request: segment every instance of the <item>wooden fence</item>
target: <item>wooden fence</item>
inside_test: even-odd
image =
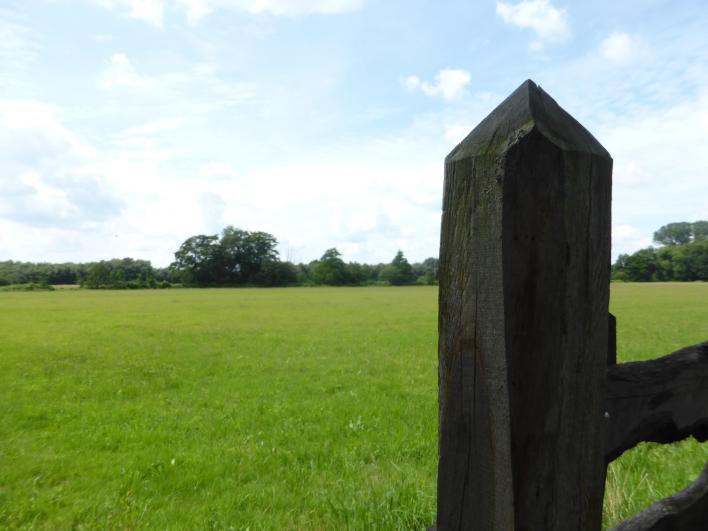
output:
[[[446,158],[440,261],[439,348],[439,451],[437,529],[442,530],[596,531],[600,529],[607,464],[641,441],[671,442],[690,436],[702,441],[708,439],[708,343],[687,348],[657,360],[616,365],[615,320],[609,313],[612,158],[597,140],[532,81],[526,81],[488,116]],[[691,487],[654,505],[616,528],[622,530],[708,530],[708,467]]]

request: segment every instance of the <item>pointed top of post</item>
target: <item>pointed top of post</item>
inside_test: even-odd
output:
[[[470,132],[468,136],[449,154],[446,160],[450,161],[487,153],[500,153],[521,137],[535,128],[546,138],[563,150],[585,152],[611,158],[606,149],[595,139],[593,135],[568,113],[558,105],[554,99],[530,79],[523,83]]]

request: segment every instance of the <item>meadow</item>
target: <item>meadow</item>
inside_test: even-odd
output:
[[[0,494],[0,529],[142,529],[422,529],[434,521],[435,499],[437,405],[437,289],[433,287],[374,288],[205,289],[197,290],[0,292]],[[708,284],[613,284],[611,309],[618,318],[618,350],[621,361],[648,359],[708,339]],[[605,522],[608,526],[690,483],[708,459],[708,445],[690,441],[672,445],[641,445],[611,465],[608,475]]]

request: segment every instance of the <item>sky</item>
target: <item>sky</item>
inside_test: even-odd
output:
[[[526,79],[534,80],[598,139],[613,156],[613,257],[651,245],[653,231],[669,222],[708,219],[708,5],[704,0],[605,0],[587,1],[535,0],[1,0],[0,5],[0,260],[82,262],[130,256],[166,267],[184,239],[197,234],[216,234],[226,225],[274,234],[282,259],[307,263],[335,246],[346,261],[389,262],[400,248],[411,262],[438,254],[444,157],[505,97]]]

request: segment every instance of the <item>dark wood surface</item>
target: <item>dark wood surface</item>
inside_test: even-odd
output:
[[[677,441],[692,436],[701,441],[708,440],[708,342],[685,348],[658,359],[642,362],[626,363],[607,367],[607,400],[606,409],[609,414],[609,429],[607,434],[606,457],[607,462],[614,460],[626,450],[643,441],[666,443]]]
[[[616,318],[612,313],[609,314],[608,333],[608,353],[607,362],[608,366],[616,365],[617,361],[617,349],[616,345],[617,341],[617,325]]]
[[[708,463],[695,482],[681,492],[658,502],[616,527],[611,531],[706,531],[708,527]]]
[[[596,443],[605,439],[604,386],[610,343],[608,316],[610,245],[611,158],[600,143],[533,82],[527,81],[485,119],[446,159],[440,260],[439,343],[439,415],[438,530],[600,530],[605,474],[603,446]]]

